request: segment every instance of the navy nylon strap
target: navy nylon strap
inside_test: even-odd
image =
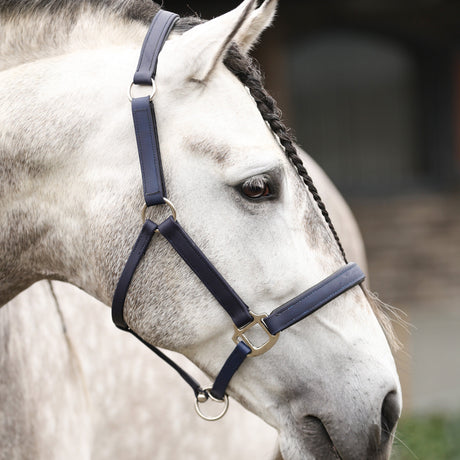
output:
[[[228,384],[235,373],[241,365],[251,350],[244,342],[240,341],[227,359],[224,365],[218,375],[210,392],[213,397],[220,400],[224,398]]]
[[[328,277],[295,298],[287,302],[273,311],[264,321],[270,333],[274,335],[303,319],[346,291],[359,284],[365,279],[365,275],[355,263],[349,263]]]
[[[123,314],[124,305],[131,280],[140,261],[144,255],[153,236],[158,226],[150,220],[146,220],[136,241],[117,284],[112,301],[112,320],[118,328],[125,330],[129,329],[124,319]]]
[[[132,99],[132,112],[142,176],[144,198],[147,206],[162,204],[164,203],[163,197],[167,197],[164,182],[156,123],[154,111],[148,96],[144,97]]]
[[[249,312],[249,308],[231,287],[188,235],[178,222],[170,217],[159,225],[159,231],[168,241],[199,278],[216,299],[227,312],[237,327],[240,328],[252,321],[253,319]]]
[[[159,10],[153,19],[146,36],[144,40],[136,71],[133,80],[134,84],[147,85],[151,85],[151,79],[155,77],[157,65],[158,56],[172,28],[179,17],[177,14],[163,10]]]

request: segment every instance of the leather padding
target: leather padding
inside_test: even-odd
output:
[[[166,189],[164,183],[156,121],[155,118],[154,108],[148,96],[144,97],[132,99],[132,112],[142,176],[143,189],[145,202],[149,206],[163,204],[166,197]]]
[[[179,17],[177,14],[160,9],[153,19],[144,40],[140,55],[137,68],[133,78],[134,84],[147,85],[151,85],[151,79],[155,77],[157,65],[158,56],[172,28]]]
[[[303,293],[274,310],[264,321],[270,333],[274,335],[303,319],[346,291],[364,281],[365,275],[355,263],[349,263],[334,273]]]

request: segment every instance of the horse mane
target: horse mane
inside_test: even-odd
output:
[[[160,8],[160,5],[150,0],[3,0],[0,4],[0,14],[8,16],[14,15],[35,14],[45,12],[49,14],[63,14],[71,19],[75,17],[83,8],[88,7],[96,9],[102,9],[120,16],[129,20],[139,21],[148,25]]]

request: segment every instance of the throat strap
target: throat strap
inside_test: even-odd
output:
[[[134,245],[117,284],[112,301],[112,319],[116,326],[123,330],[130,330],[123,316],[124,306],[128,290],[133,277],[138,265],[143,257],[158,226],[150,220],[146,220]]]
[[[150,220],[146,220],[134,245],[119,280],[113,297],[112,306],[112,320],[119,329],[129,332],[174,369],[192,389],[196,397],[200,394],[206,394],[206,392],[195,379],[158,348],[154,346],[145,340],[129,327],[124,318],[124,306],[126,298],[133,276],[149,245],[158,226]],[[216,379],[211,391],[211,395],[220,401],[224,398],[227,387],[232,377],[237,370],[251,351],[249,347],[243,342],[239,342],[224,364]],[[187,240],[191,240],[181,227],[179,233]],[[211,279],[216,275],[218,280],[221,275],[214,269]],[[222,278],[223,281],[230,291],[230,298],[233,291]],[[178,244],[179,238],[169,236]],[[202,255],[208,263],[210,267],[214,268],[206,258]]]

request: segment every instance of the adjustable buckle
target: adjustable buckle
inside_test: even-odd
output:
[[[232,339],[237,345],[239,341],[243,341],[251,350],[247,357],[252,357],[260,355],[264,353],[274,346],[277,341],[279,337],[279,333],[272,335],[265,324],[263,320],[269,315],[263,314],[258,315],[250,311],[251,316],[253,317],[253,321],[249,323],[241,328],[237,328],[234,324],[234,334]],[[268,340],[259,346],[255,345],[245,334],[248,330],[257,325],[267,334]]]

